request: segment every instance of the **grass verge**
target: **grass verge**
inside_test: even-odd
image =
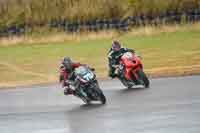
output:
[[[200,26],[198,23],[193,25],[172,26],[152,27],[147,27],[135,29],[125,34],[119,34],[112,32],[106,32],[98,34],[94,33],[95,34],[72,36],[74,35],[69,36],[65,35],[54,41],[52,41],[52,37],[49,42],[48,38],[42,40],[31,39],[35,41],[25,40],[17,41],[14,43],[9,44],[9,40],[2,42],[1,40],[0,49],[0,88],[11,86],[44,83],[54,82],[58,81],[58,66],[63,56],[70,56],[73,60],[88,64],[96,69],[97,76],[100,78],[107,78],[107,52],[110,47],[112,38],[116,38],[119,39],[125,47],[133,48],[143,57],[144,69],[151,76],[157,77],[158,76],[171,76],[195,74],[200,74]]]

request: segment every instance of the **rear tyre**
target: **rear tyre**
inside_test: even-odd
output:
[[[138,73],[139,78],[141,79],[145,88],[149,88],[150,84],[150,82],[145,73],[141,70],[139,70]]]

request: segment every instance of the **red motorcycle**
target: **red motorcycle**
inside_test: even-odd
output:
[[[148,78],[144,72],[143,70],[143,66],[141,60],[141,58],[133,53],[129,52],[125,52],[120,58],[119,65],[116,66],[116,74],[117,74],[119,79],[122,83],[124,85],[129,88],[136,85],[142,85],[146,88],[148,88],[150,86],[150,82]]]

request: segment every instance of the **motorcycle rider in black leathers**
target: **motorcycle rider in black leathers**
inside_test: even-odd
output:
[[[113,66],[118,65],[119,65],[119,60],[122,55],[127,52],[131,52],[134,53],[134,50],[126,48],[121,47],[121,45],[118,41],[114,40],[112,42],[112,46],[108,53],[109,70],[109,77],[113,78],[117,77],[117,74],[115,74],[115,67]]]

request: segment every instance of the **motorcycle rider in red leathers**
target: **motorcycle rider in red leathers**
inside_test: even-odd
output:
[[[74,94],[74,90],[70,88],[70,83],[68,82],[76,80],[75,79],[74,70],[80,66],[84,64],[76,63],[72,62],[72,60],[68,57],[64,57],[64,58],[61,63],[60,70],[60,75],[59,80],[62,85],[63,88],[65,88],[64,90],[64,94],[67,95],[69,95]]]

